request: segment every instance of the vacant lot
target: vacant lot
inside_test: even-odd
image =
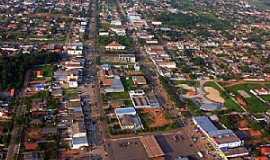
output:
[[[149,122],[149,127],[154,128],[162,127],[163,126],[167,125],[171,123],[171,121],[167,119],[164,113],[165,112],[159,109],[143,109],[142,112],[146,113],[147,117],[148,115],[149,120],[150,124]]]

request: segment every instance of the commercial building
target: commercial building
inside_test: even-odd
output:
[[[194,117],[193,120],[194,124],[205,134],[210,142],[220,153],[222,157],[227,158],[235,157],[244,156],[249,154],[247,150],[243,147],[242,146],[242,142],[232,130],[226,129],[219,129],[212,123],[208,117],[204,116],[197,116],[199,117]]]
[[[143,126],[139,117],[137,114],[136,110],[132,107],[128,107],[126,108],[116,108],[115,111],[116,116],[119,122],[120,126],[122,130],[127,129],[131,129],[135,130],[139,129],[143,129]]]
[[[134,107],[137,108],[159,108],[160,106],[160,104],[157,99],[155,95],[153,94],[146,95],[144,91],[142,90],[131,90],[133,91],[129,91],[129,94],[132,101]]]
[[[140,138],[140,140],[144,147],[147,153],[149,159],[161,159],[165,158],[165,154],[162,150],[156,139],[154,135],[150,135],[148,136],[144,136]]]

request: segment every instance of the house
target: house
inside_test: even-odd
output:
[[[71,88],[77,88],[78,86],[78,82],[75,80],[72,80],[68,81],[68,86]]]
[[[270,90],[266,88],[259,88],[261,89],[256,89],[254,90],[256,94],[260,96],[265,95],[270,95]]]
[[[262,146],[261,148],[260,146],[260,151],[262,155],[266,155],[266,156],[270,155],[270,147],[268,146]]]
[[[105,47],[106,50],[124,50],[126,47],[122,45],[115,41],[112,42],[106,46]]]
[[[134,70],[138,72],[139,70],[140,72],[140,65],[136,63],[134,65]]]
[[[78,56],[82,55],[83,51],[83,44],[80,42],[72,44],[71,44],[67,46],[65,46],[66,51],[67,49],[67,54],[74,56]]]
[[[34,151],[38,149],[38,144],[36,143],[25,143],[24,145],[26,150],[29,151]]]
[[[160,56],[164,55],[168,56],[167,55],[165,51],[163,46],[159,45],[149,45],[151,46],[146,46],[145,49],[146,53],[150,55],[160,55]]]
[[[111,23],[111,25],[117,26],[121,26],[122,24],[120,20],[112,20]]]
[[[113,32],[119,36],[125,36],[126,34],[126,30],[123,28],[110,28],[112,32]]]
[[[157,62],[157,63],[160,67],[172,69],[177,68],[176,65],[177,64],[173,61],[160,61],[162,62]]]
[[[143,77],[145,76],[132,76],[133,83],[136,85],[146,85],[147,83],[145,78]]]
[[[124,87],[119,76],[114,76],[114,78],[112,80],[112,85],[105,88],[104,91],[107,93],[120,92],[124,92]]]
[[[162,22],[158,21],[152,21],[151,23],[153,24],[151,25],[158,26],[162,25]]]
[[[101,60],[99,60],[103,63],[106,63],[119,64],[117,63],[122,64],[127,64],[134,63],[136,62],[136,58],[134,54],[109,54],[111,55],[107,55],[101,56]]]
[[[134,54],[119,54],[119,61],[123,61],[127,63],[135,63],[136,62],[136,58]]]
[[[36,78],[43,78],[44,74],[43,70],[41,69],[39,69],[35,71]]]
[[[72,140],[72,149],[79,149],[83,147],[88,147],[89,146],[88,143],[86,134],[81,136],[75,137],[73,137]]]
[[[267,156],[258,156],[260,157],[256,157],[255,160],[269,160]]]
[[[103,32],[99,32],[99,36],[109,36],[109,32],[101,31]]]
[[[63,96],[63,91],[60,87],[59,89],[56,89],[52,90],[51,95],[54,97],[59,98]]]
[[[81,69],[84,67],[82,66],[80,61],[66,61],[64,64],[64,65],[67,70],[76,69]]]

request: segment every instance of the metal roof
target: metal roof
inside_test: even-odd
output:
[[[204,116],[197,116],[199,117],[194,117],[194,119],[196,122],[198,126],[200,126],[201,129],[208,133],[213,132],[219,131],[218,130],[214,125],[209,119],[208,117]]]

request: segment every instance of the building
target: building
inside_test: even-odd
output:
[[[82,135],[84,136],[74,137],[72,139],[72,149],[80,149],[82,147],[87,147],[88,146],[87,137],[86,135]]]
[[[232,130],[227,129],[221,130],[217,129],[215,125],[211,122],[209,118],[205,116],[201,116],[197,117],[194,117],[193,120],[194,122],[201,131],[210,138],[211,138],[215,145],[219,148],[232,148],[241,146],[242,143],[240,139],[234,134]]]
[[[106,46],[105,47],[106,50],[124,50],[126,47],[122,45],[115,41],[112,42]]]
[[[146,85],[147,83],[145,78],[143,77],[145,76],[132,76],[133,83],[136,85]]]
[[[129,129],[137,130],[138,129],[143,129],[143,126],[139,117],[137,114],[136,110],[132,107],[129,107],[125,108],[116,108],[115,111],[116,116],[119,122],[120,126],[122,130]]]
[[[129,91],[129,94],[132,101],[134,107],[137,108],[159,108],[160,106],[160,105],[155,95],[151,94],[152,95],[146,95],[144,91],[142,90],[131,90],[133,91]]]
[[[219,129],[212,123],[208,117],[204,116],[197,116],[199,117],[194,117],[193,120],[194,124],[206,135],[210,143],[219,151],[220,155],[226,159],[229,158],[236,157],[245,156],[249,154],[246,148],[242,147],[242,142],[232,130],[226,129]]]
[[[126,32],[124,28],[110,28],[111,30],[112,31],[118,35],[119,36],[125,36],[126,34]]]
[[[64,65],[67,70],[76,69],[83,69],[83,66],[82,66],[80,61],[73,60],[75,61],[66,61],[64,64]]]
[[[101,63],[105,63],[120,64],[127,64],[134,63],[136,62],[136,58],[134,54],[109,54],[111,55],[107,55],[101,56]]]
[[[67,54],[71,55],[72,56],[78,56],[82,55],[83,51],[83,44],[81,43],[75,43],[73,44],[72,44],[65,46],[66,51],[67,49]]]
[[[37,78],[43,78],[44,73],[42,69],[39,69],[35,71],[36,77]]]
[[[72,139],[71,144],[72,142],[71,147],[73,149],[79,149],[83,147],[87,147],[88,145],[87,136],[85,128],[85,123],[84,125],[83,120],[79,121],[74,121],[73,119],[74,123],[72,125]]]
[[[114,79],[113,77],[111,85],[105,88],[104,91],[107,93],[122,92],[124,92],[124,87],[119,76],[114,76]]]
[[[151,135],[147,136],[142,136],[140,139],[140,140],[144,147],[147,153],[149,159],[165,159],[165,154],[162,150],[156,139],[154,135]]]
[[[164,60],[166,61],[156,62],[160,67],[172,69],[177,68],[176,63],[173,61],[168,61]]]

